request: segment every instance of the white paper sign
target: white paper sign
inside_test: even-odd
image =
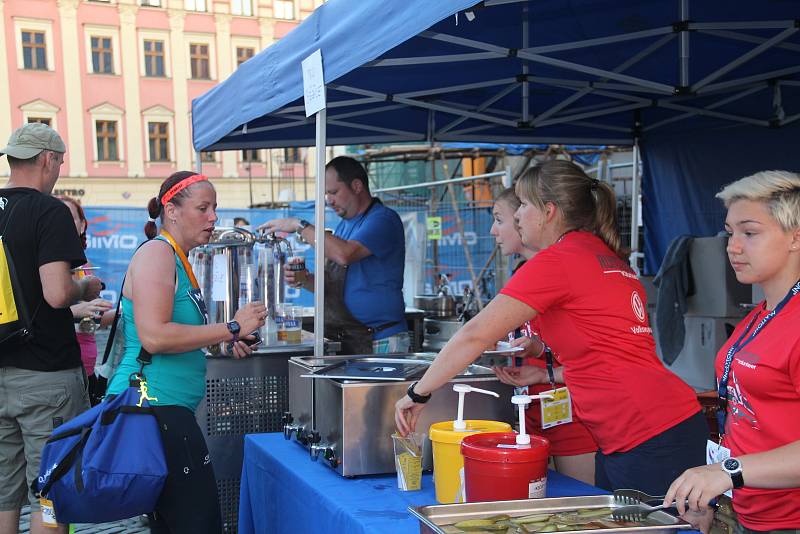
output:
[[[211,301],[224,301],[226,297],[227,281],[227,263],[226,258],[223,254],[218,254],[213,257],[212,270],[212,285],[211,292],[212,296]]]
[[[302,61],[304,100],[306,116],[309,117],[318,112],[326,107],[323,67],[322,63],[321,50],[318,49]]]

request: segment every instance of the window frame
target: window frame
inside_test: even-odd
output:
[[[110,26],[92,25],[84,25],[84,37],[86,68],[88,74],[104,76],[108,76],[119,75],[121,62],[120,55],[120,43],[118,29]],[[92,42],[92,38],[111,38],[111,50],[112,72],[95,72],[93,66],[93,60],[92,55],[93,51]]]
[[[255,8],[253,0],[231,0],[230,7],[232,15],[236,16],[247,17],[251,17],[255,16]],[[245,6],[249,6],[249,13],[247,12],[248,10]]]
[[[231,65],[234,66],[234,70],[239,67],[237,51],[240,48],[252,48],[254,51],[254,55],[257,55],[261,49],[261,42],[258,37],[242,36],[237,36],[235,35],[231,37]]]
[[[217,80],[217,61],[215,41],[215,35],[204,33],[184,33],[184,40],[185,46],[184,54],[186,65],[188,66],[186,75],[188,80],[202,82],[214,81]],[[208,47],[208,58],[209,78],[194,78],[192,71],[192,56],[191,49],[192,45],[204,45]]]
[[[184,0],[184,10],[190,12],[207,13],[209,5],[208,5],[211,0]],[[198,9],[198,5],[202,4],[202,9]]]
[[[243,149],[239,151],[239,157],[240,163],[244,165],[258,163],[256,164],[261,164],[265,162],[265,159],[262,153],[262,149]],[[245,153],[255,153],[257,159],[248,159],[245,157]]]
[[[156,105],[147,109],[142,112],[144,148],[145,154],[145,164],[148,168],[153,165],[161,165],[168,164],[175,165],[177,155],[175,141],[174,112],[162,105]],[[152,155],[150,152],[150,144],[149,123],[167,123],[168,142],[169,160],[152,160]]]
[[[92,132],[92,146],[93,162],[96,167],[102,164],[122,165],[125,161],[125,141],[124,143],[125,126],[124,122],[125,116],[124,110],[108,102],[104,102],[87,110],[90,116]],[[117,144],[117,160],[101,160],[97,145],[97,123],[103,121],[112,122],[116,122],[117,128],[116,134]]]
[[[170,35],[168,30],[140,30],[138,34],[140,77],[146,79],[168,79],[172,77],[170,58],[170,43],[169,41]],[[150,76],[146,76],[146,67],[145,63],[146,59],[144,51],[144,44],[145,40],[160,41],[164,44],[164,77]]]
[[[120,121],[99,119],[94,121],[95,130],[94,131],[97,156],[96,161],[99,162],[119,162],[119,143]],[[104,142],[104,151],[111,146],[110,139],[113,139],[113,146],[116,157],[116,159],[102,157],[100,146],[100,125],[114,124],[114,133],[113,137],[109,135],[103,136]]]
[[[277,20],[297,20],[297,3],[293,0],[273,0],[273,18]],[[277,5],[283,5],[291,3],[291,17],[278,16],[278,12]]]
[[[170,126],[169,122],[157,120],[149,121],[146,122],[146,132],[148,143],[148,161],[151,163],[167,163],[171,162],[170,143],[171,139],[170,134]],[[165,159],[154,159],[153,154],[153,147],[158,146],[154,144],[150,145],[155,141],[157,144],[160,139],[164,139],[164,146],[167,153]],[[156,133],[158,137],[153,138],[151,135],[151,125],[163,125],[165,130],[161,138],[161,132]]]
[[[142,41],[143,67],[143,76],[146,78],[167,78],[166,71],[167,60],[166,53],[166,44],[164,40],[144,38]],[[150,58],[158,58],[160,56],[162,61],[160,74],[150,74],[147,72],[150,61]],[[145,47],[148,43],[152,43],[155,47],[156,44],[161,44],[161,50],[160,54],[154,52],[152,50],[148,52]],[[153,63],[157,63],[157,59],[152,59]]]
[[[57,131],[58,131],[57,113],[61,110],[59,107],[42,99],[36,99],[19,106],[19,108],[22,112],[23,119],[23,123],[28,123],[30,118],[45,118],[51,121],[50,127]]]
[[[53,43],[55,43],[53,36],[52,21],[25,17],[13,17],[17,57],[17,66],[19,70],[23,70],[29,72],[51,72],[55,71],[55,56]],[[25,69],[24,54],[22,39],[22,31],[42,32],[45,36],[45,53],[46,69]]]

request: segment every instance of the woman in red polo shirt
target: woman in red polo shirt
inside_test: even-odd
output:
[[[595,484],[606,489],[635,488],[653,494],[663,494],[677,475],[688,468],[704,463],[708,430],[693,390],[662,365],[655,352],[655,345],[646,315],[644,288],[624,259],[616,226],[616,201],[612,187],[587,176],[576,164],[561,160],[550,160],[527,170],[515,187],[522,204],[516,214],[524,245],[541,249],[509,282],[497,297],[450,340],[423,378],[396,405],[395,420],[402,434],[413,429],[427,395],[445,383],[513,327],[538,316],[543,336],[563,366],[555,370],[555,381],[567,384],[576,413],[597,442]],[[539,367],[525,366],[513,370],[520,383],[534,384],[548,382],[547,372]]]
[[[800,325],[800,228],[800,175],[782,171],[767,171],[743,178],[725,187],[718,195],[728,209],[725,225],[729,237],[727,249],[729,260],[740,283],[760,285],[766,297],[738,326],[717,355],[716,366],[721,404],[726,406],[721,427],[722,446],[729,450],[731,458],[725,461],[687,470],[672,484],[665,498],[678,501],[678,510],[683,513],[685,498],[693,511],[703,510],[703,503],[733,488],[733,502],[740,524],[738,534],[767,531],[797,531],[800,527]]]
[[[588,430],[575,416],[571,422],[543,428],[539,403],[536,401],[526,409],[526,428],[547,438],[550,443],[550,452],[556,470],[563,474],[590,484],[594,483],[594,457],[598,447]],[[526,261],[536,255],[536,249],[527,247],[522,243],[514,216],[521,203],[513,188],[507,188],[497,196],[493,209],[493,222],[490,233],[495,239],[501,253],[508,257],[518,254]],[[514,331],[509,333],[509,340],[513,345],[526,347],[524,364],[546,369],[545,359],[536,356],[541,354],[539,342],[534,340],[540,333],[538,322],[536,318],[526,322]],[[501,367],[494,370],[501,382],[516,386],[528,386],[517,383],[516,378],[511,375],[511,369]],[[528,394],[537,394],[553,388],[549,383],[532,385],[528,390]],[[521,268],[521,264],[514,269],[514,274]],[[562,383],[554,387],[563,387]],[[556,361],[555,366],[561,365]]]

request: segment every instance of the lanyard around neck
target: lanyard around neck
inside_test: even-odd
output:
[[[786,305],[796,295],[800,292],[800,279],[798,281],[776,307],[762,319],[750,334],[750,330],[758,317],[758,315],[754,316],[749,322],[743,332],[727,351],[723,367],[723,371],[718,384],[719,407],[717,413],[720,438],[725,432],[725,424],[727,415],[728,397],[728,393],[727,389],[734,356],[757,337],[757,336],[766,326]]]
[[[171,245],[182,264],[193,288],[198,290],[199,285],[188,260],[184,252],[177,244],[173,237],[165,230],[161,229],[160,233],[167,241]]]

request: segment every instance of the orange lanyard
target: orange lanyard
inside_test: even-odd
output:
[[[167,240],[180,260],[189,278],[191,284],[193,288],[198,289],[199,285],[194,274],[191,266],[185,254],[180,247],[179,247],[174,239],[166,230],[162,229],[160,232],[163,237]]]

